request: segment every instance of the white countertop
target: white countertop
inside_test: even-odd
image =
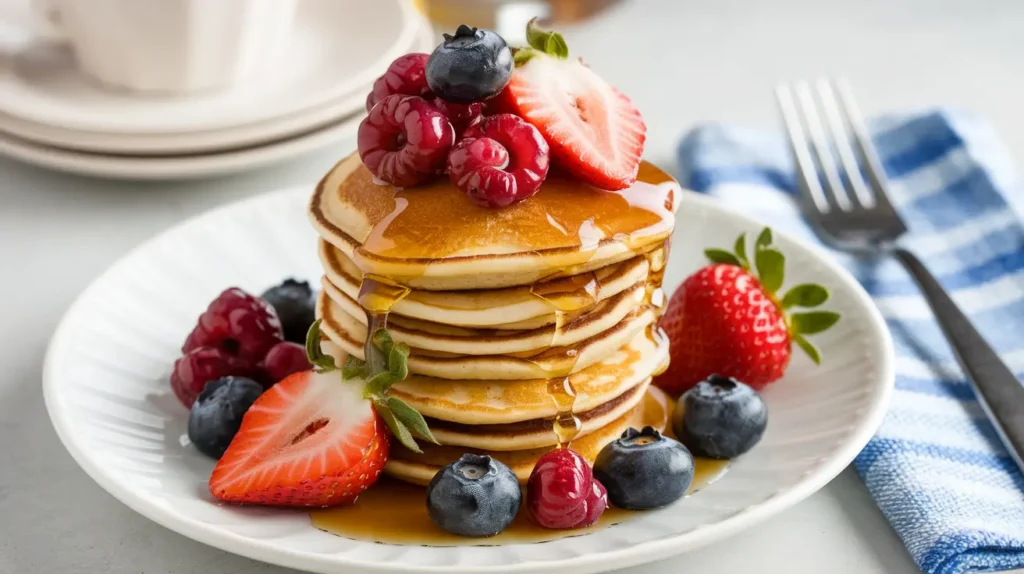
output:
[[[1019,162],[1024,158],[1022,52],[1024,3],[1007,0],[774,0],[638,0],[566,34],[571,49],[634,99],[649,125],[648,159],[674,169],[674,147],[681,134],[696,122],[713,119],[767,126],[775,123],[771,86],[781,79],[841,73],[849,77],[866,112],[943,104],[967,107],[991,118]],[[93,483],[62,448],[47,418],[40,391],[40,368],[45,345],[60,316],[81,289],[119,256],[150,235],[211,206],[293,184],[311,184],[349,147],[341,147],[258,172],[208,181],[153,185],[92,180],[47,172],[0,159],[0,517],[0,573],[286,574],[290,571],[228,554],[167,531],[123,506]],[[630,570],[630,574],[691,572],[870,573],[911,574],[917,569],[851,468],[830,485],[795,507],[734,538],[671,560]]]

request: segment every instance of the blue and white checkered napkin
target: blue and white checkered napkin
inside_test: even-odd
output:
[[[894,338],[896,357],[896,387],[890,410],[877,434],[854,462],[866,486],[925,574],[1024,568],[1024,481],[976,401],[930,311],[910,278],[896,262],[860,263],[837,252],[836,257],[861,281],[884,315]],[[1017,374],[1024,372],[1024,231],[1011,205],[1014,173],[1008,154],[989,124],[961,112],[940,111],[877,119],[871,122],[873,136],[892,184],[891,197],[911,229],[905,243],[923,259]],[[795,185],[792,162],[783,136],[710,123],[694,129],[679,146],[683,186],[720,198],[723,203],[816,243],[794,203]]]

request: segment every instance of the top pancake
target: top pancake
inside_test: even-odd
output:
[[[545,278],[582,273],[617,263],[658,247],[672,233],[680,189],[677,183],[666,173],[646,162],[641,165],[637,184],[618,192],[606,192],[572,179],[551,174],[535,196],[502,209],[477,207],[445,178],[415,188],[401,189],[376,182],[355,153],[339,162],[320,182],[308,208],[311,221],[321,236],[353,261],[363,274],[381,275],[415,289],[436,290],[482,289],[527,285]]]

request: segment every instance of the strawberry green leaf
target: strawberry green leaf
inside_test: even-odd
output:
[[[366,383],[364,390],[364,397],[371,398],[384,396],[392,385],[400,380],[395,373],[388,371],[373,375]]]
[[[380,328],[375,331],[371,337],[369,337],[364,345],[364,356],[370,373],[374,374],[386,371],[388,370],[387,366],[388,354],[390,350],[390,335],[388,335],[386,329]],[[386,349],[381,346],[382,343],[388,345]]]
[[[393,344],[390,350],[388,357],[388,365],[389,371],[395,375],[400,380],[405,379],[408,374],[408,358],[410,351],[409,346],[403,343]]]
[[[392,433],[399,442],[408,449],[416,453],[422,453],[422,452],[408,428],[398,419],[384,399],[378,399],[373,402],[376,412],[381,416]]]
[[[555,32],[547,30],[537,24],[537,18],[532,18],[527,25],[526,38],[529,45],[534,48],[549,55],[562,59],[568,58],[569,53],[568,47],[563,37],[559,34]]]
[[[746,254],[746,234],[744,233],[738,237],[734,245],[734,252],[742,267],[745,269],[749,269],[749,261]]]
[[[372,348],[380,354],[380,362],[369,364],[356,360],[351,365],[352,371],[369,377],[364,386],[363,395],[366,399],[371,400],[375,408],[399,442],[409,449],[417,453],[421,452],[412,434],[432,442],[437,443],[424,418],[411,406],[397,398],[387,396],[388,391],[392,385],[406,378],[408,371],[407,360],[410,350],[407,344],[394,342],[387,330],[382,328],[375,331],[367,347]]]
[[[725,250],[712,248],[704,250],[705,256],[711,261],[715,263],[721,263],[734,265],[742,267],[740,260],[733,254]]]
[[[375,346],[383,352],[385,356],[389,356],[394,343],[389,333],[384,327],[376,330],[372,337],[372,341]]]
[[[513,57],[514,65],[518,67],[524,64],[537,55],[539,52],[531,48],[521,48],[515,50]]]
[[[816,365],[820,365],[821,361],[821,356],[819,350],[814,345],[801,335],[797,334],[792,337],[792,339],[810,358]]]
[[[829,291],[823,286],[816,284],[800,284],[790,289],[784,296],[781,302],[783,308],[798,307],[812,308],[823,304],[829,297]]]
[[[766,227],[762,231],[757,238],[755,244],[755,252],[768,247],[772,244],[773,240],[772,232],[770,228]]]
[[[364,390],[364,396],[368,398],[376,398],[383,397],[391,386],[395,383],[406,378],[408,374],[407,358],[409,353],[409,347],[403,343],[395,344],[387,330],[382,328],[375,331],[371,344],[367,344],[367,350],[372,349],[380,356],[376,363],[368,363],[365,372],[368,378]]]
[[[305,349],[308,361],[318,372],[328,372],[337,368],[333,358],[322,351],[321,346],[322,336],[320,328],[321,320],[317,319],[312,324],[307,332],[305,343]]]
[[[369,375],[369,371],[366,363],[353,355],[348,355],[342,369],[342,376],[343,380],[362,379],[366,379]]]
[[[755,253],[755,263],[759,279],[763,288],[769,293],[774,294],[782,285],[784,281],[785,263],[784,255],[779,251],[770,247],[758,249]]]
[[[819,333],[828,329],[840,319],[840,314],[829,311],[813,311],[805,313],[793,313],[790,318],[792,327],[794,333],[805,335]]]
[[[424,418],[417,410],[400,399],[393,397],[388,397],[387,403],[395,417],[401,422],[416,436],[435,444],[440,444],[430,430]]]

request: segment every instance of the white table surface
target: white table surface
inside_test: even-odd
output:
[[[674,169],[674,146],[681,134],[697,122],[714,119],[768,126],[776,122],[770,89],[777,80],[842,72],[851,79],[864,108],[869,111],[946,104],[964,106],[991,117],[1018,160],[1024,159],[1023,101],[1024,3],[1011,0],[776,0],[769,2],[733,0],[642,0],[619,7],[602,18],[566,34],[571,49],[635,100],[649,125],[647,158]],[[115,259],[143,239],[191,215],[226,202],[294,184],[312,184],[349,146],[341,146],[275,167],[217,180],[155,185],[93,180],[47,172],[0,159],[0,573],[284,574],[291,571],[237,557],[179,536],[134,513],[95,485],[65,453],[49,423],[40,393],[40,368],[45,345],[59,317],[81,289]],[[795,507],[734,538],[675,559],[629,570],[630,574],[692,572],[875,573],[907,574],[918,571],[851,468],[828,486]]]

